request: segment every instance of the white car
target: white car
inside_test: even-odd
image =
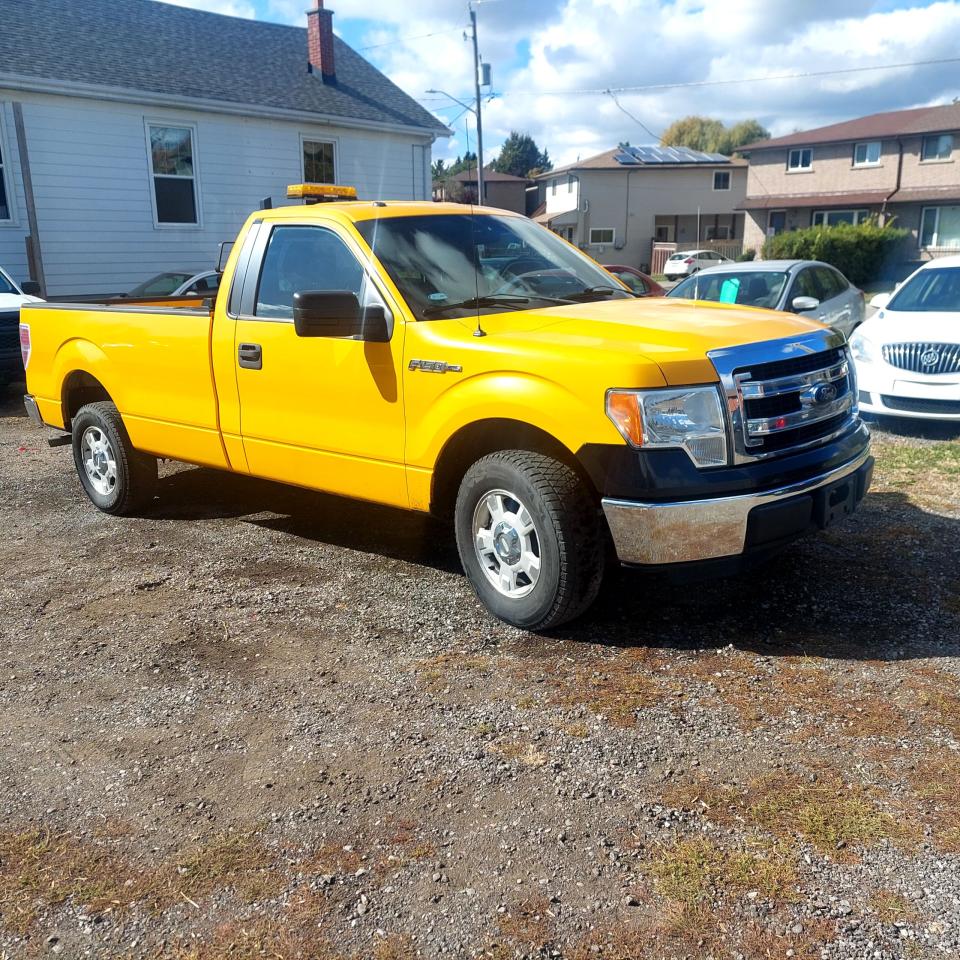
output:
[[[891,294],[877,294],[870,303],[878,310],[857,329],[850,342],[858,376],[860,409],[867,414],[942,420],[960,420],[960,256],[951,256],[930,261],[917,270]]]
[[[215,270],[195,271],[184,270],[182,271],[169,271],[156,275],[128,292],[120,295],[127,298],[151,298],[195,295],[212,296],[216,294],[221,277]]]
[[[33,294],[39,292],[39,285],[32,281],[28,281],[22,286],[17,283],[0,267],[0,385],[12,380],[20,379],[23,373],[19,329],[20,306],[26,303],[41,302],[40,298]]]
[[[712,250],[694,250],[692,251],[676,252],[669,257],[664,266],[664,274],[669,282],[695,273],[702,269],[733,261]]]

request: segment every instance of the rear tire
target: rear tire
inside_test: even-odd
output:
[[[113,515],[130,515],[139,511],[153,498],[157,483],[157,459],[134,450],[118,410],[112,402],[100,401],[83,406],[73,418],[71,425],[74,462],[81,485],[92,503],[103,512]]]
[[[553,628],[582,614],[595,599],[603,578],[605,555],[601,518],[597,503],[579,475],[567,464],[546,455],[519,450],[507,450],[484,456],[469,468],[461,483],[455,510],[456,542],[463,567],[479,599],[493,615],[517,627],[535,631]]]

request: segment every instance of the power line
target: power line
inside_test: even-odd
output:
[[[595,95],[608,95],[670,89],[731,85],[735,84],[798,79],[805,79],[863,72],[942,64],[960,63],[960,57],[954,57],[899,63],[810,72],[762,76],[734,79],[690,81],[684,82],[651,84],[613,88],[581,89],[553,91],[536,91],[535,95],[544,96]]]
[[[355,48],[358,52],[362,52],[380,48],[404,42],[429,38],[440,36],[462,31],[463,27],[457,27],[425,34],[399,37],[392,40],[376,44]]]
[[[605,92],[610,95],[617,107],[627,116],[639,125],[645,132],[656,140],[660,139],[659,135],[654,133],[640,120],[626,109],[622,105],[615,94],[611,89]]]

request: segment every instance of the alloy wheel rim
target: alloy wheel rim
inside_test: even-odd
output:
[[[472,530],[474,547],[477,558],[488,580],[500,594],[512,599],[519,599],[529,594],[537,584],[541,569],[541,555],[540,538],[531,513],[513,492],[497,489],[484,494],[479,500],[474,511]]]
[[[115,453],[108,437],[99,427],[91,426],[84,431],[81,440],[81,458],[85,474],[92,488],[101,496],[109,496],[117,486],[117,465]]]

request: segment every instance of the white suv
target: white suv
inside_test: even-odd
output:
[[[23,372],[19,327],[20,306],[26,303],[40,302],[40,298],[26,291],[9,277],[10,276],[0,267],[0,387],[7,382],[21,379]],[[39,291],[39,286],[29,281],[26,285],[28,291]]]

